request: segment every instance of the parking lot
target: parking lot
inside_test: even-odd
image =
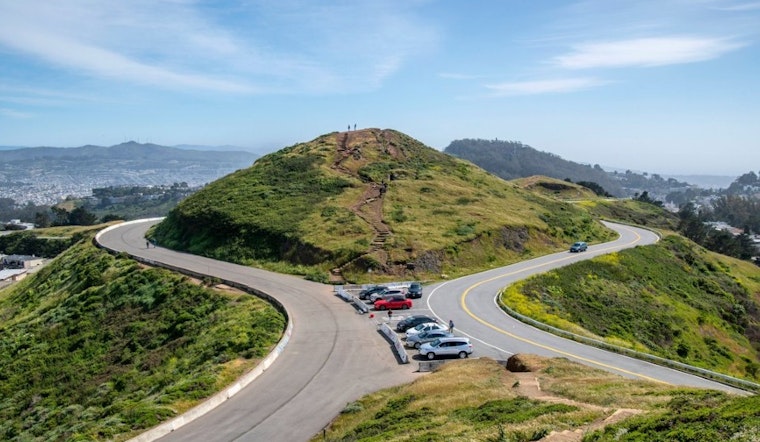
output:
[[[336,293],[348,302],[352,302],[357,309],[368,317],[386,339],[392,343],[397,356],[403,363],[435,361],[468,357],[475,355],[474,347],[468,338],[456,333],[456,328],[450,329],[450,324],[446,321],[435,317],[427,307],[425,289],[419,283],[415,284],[416,294],[409,295],[408,290],[414,281],[379,284],[368,284],[360,286],[342,286],[336,288]],[[439,326],[424,326],[433,322]],[[407,340],[407,334],[414,336]]]

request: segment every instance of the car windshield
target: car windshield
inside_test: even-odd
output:
[[[436,347],[441,343],[440,339],[436,339],[432,341],[431,340],[430,344],[432,347]]]

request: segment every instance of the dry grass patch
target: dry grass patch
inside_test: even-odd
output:
[[[520,355],[519,365],[533,372],[512,373],[493,360],[486,358],[447,362],[436,371],[409,384],[380,391],[347,405],[343,412],[327,429],[324,440],[322,434],[315,436],[312,441],[433,441],[538,440],[554,431],[588,429],[597,426],[620,408],[654,408],[669,401],[671,387],[625,379],[562,359],[547,359],[530,355]],[[519,383],[519,379],[536,375],[541,385],[540,394],[529,394]]]

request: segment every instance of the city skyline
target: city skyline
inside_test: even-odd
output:
[[[760,168],[760,87],[758,83],[760,2],[717,0],[645,0],[622,4],[600,1],[546,1],[538,5],[504,1],[468,3],[423,0],[313,3],[301,1],[167,1],[95,2],[87,0],[24,2],[0,1],[0,145],[72,147],[90,144],[109,146],[130,140],[167,145],[231,145],[271,151],[351,126],[397,129],[440,151],[455,139],[472,138],[515,140],[575,162],[667,174],[737,175]]]

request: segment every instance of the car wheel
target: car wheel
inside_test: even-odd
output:
[[[402,309],[404,310],[409,308],[409,306],[405,304],[403,306],[402,304]]]
[[[415,349],[419,349],[421,347],[421,343],[420,342],[416,342],[414,345]]]
[[[460,351],[458,355],[460,359],[462,359],[467,358],[468,355],[467,354],[465,351]]]
[[[427,354],[427,359],[432,360],[435,358],[435,354],[431,352]]]
[[[385,306],[381,306],[377,308],[382,311],[383,310],[385,310]]]

